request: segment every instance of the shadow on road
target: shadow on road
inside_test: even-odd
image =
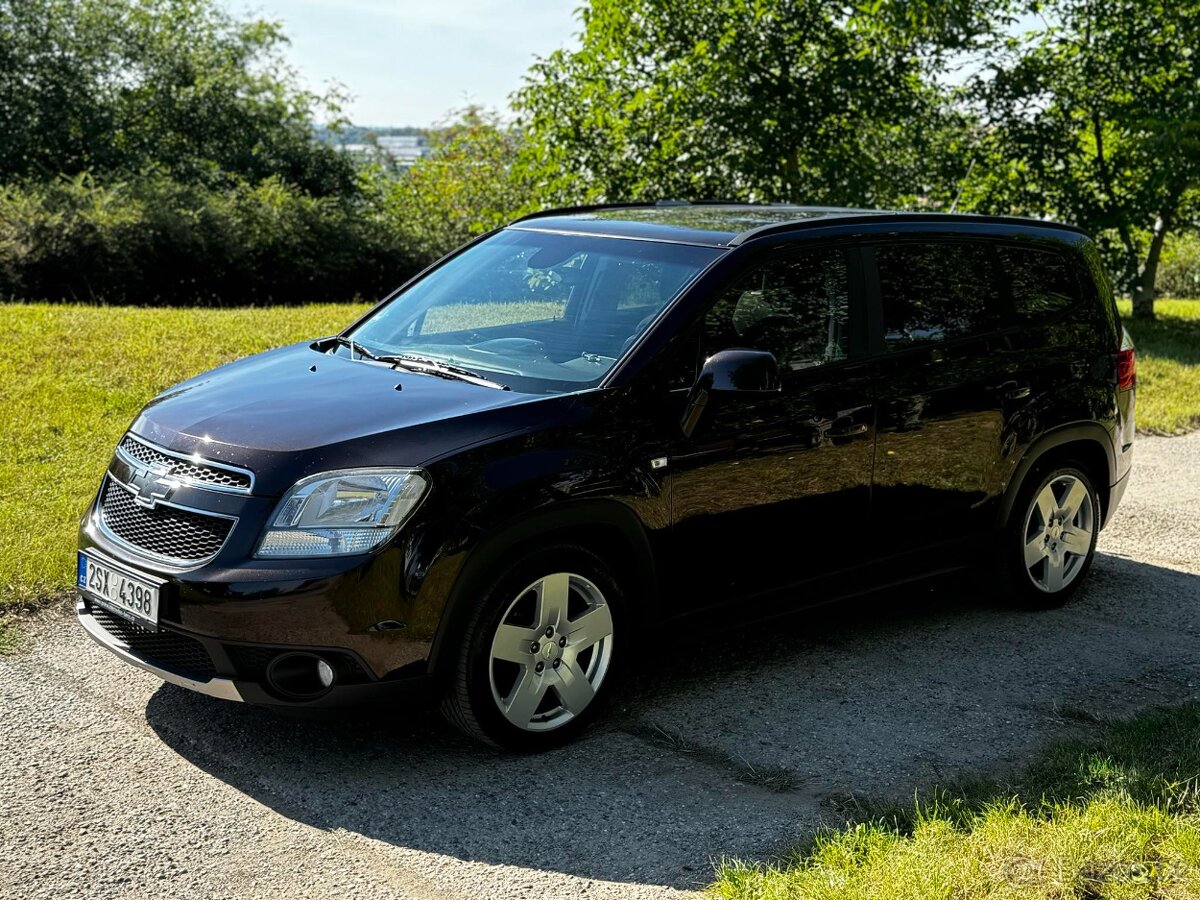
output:
[[[343,829],[391,844],[470,860],[572,874],[586,878],[688,887],[708,881],[710,860],[723,854],[759,856],[780,849],[837,808],[836,798],[851,792],[905,797],[942,779],[1020,763],[1088,714],[1118,715],[1195,696],[1200,677],[1200,577],[1115,556],[1099,555],[1087,586],[1068,608],[1027,614],[980,603],[964,581],[887,592],[806,616],[702,637],[664,635],[662,656],[642,659],[599,726],[579,743],[538,758],[499,755],[457,737],[430,712],[381,709],[332,722],[296,721],[163,686],[147,705],[147,720],[165,742],[193,764],[289,818],[323,829]]]

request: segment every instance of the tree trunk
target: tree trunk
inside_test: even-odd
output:
[[[1165,216],[1160,216],[1156,221],[1146,258],[1139,271],[1134,287],[1132,297],[1133,314],[1135,318],[1146,319],[1154,319],[1155,287],[1157,272],[1163,246],[1168,229],[1168,224]]]

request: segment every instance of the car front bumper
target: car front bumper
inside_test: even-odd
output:
[[[200,693],[226,700],[242,701],[243,697],[235,681],[230,678],[214,676],[206,680],[198,679],[138,653],[117,634],[106,629],[85,599],[78,599],[76,606],[76,615],[86,634],[99,644],[127,663],[145,670],[166,682]]]
[[[429,651],[440,613],[440,596],[429,595],[427,605],[418,605],[405,579],[409,535],[380,552],[359,557],[292,560],[257,560],[247,556],[248,547],[231,547],[207,563],[188,569],[169,566],[120,544],[98,527],[94,505],[80,525],[78,549],[93,559],[162,585],[157,624],[134,624],[81,589],[81,623],[92,637],[135,665],[157,672],[163,679],[200,692],[255,703],[301,705],[271,689],[265,671],[274,657],[287,652],[316,654],[333,660],[340,674],[329,696],[302,701],[302,705],[333,705],[392,690],[393,683],[421,683],[430,672]]]
[[[168,683],[216,698],[259,705],[299,709],[329,709],[396,701],[420,703],[433,697],[431,676],[422,674],[376,680],[349,651],[295,646],[233,644],[173,627],[148,628],[120,616],[82,594],[76,602],[76,616],[87,636],[125,662],[148,672]],[[272,657],[298,652],[309,652],[335,661],[339,678],[327,691],[315,697],[293,698],[273,689],[265,673]]]

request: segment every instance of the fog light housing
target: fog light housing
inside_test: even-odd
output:
[[[328,662],[323,659],[318,659],[317,666],[317,677],[320,684],[327,689],[333,686],[335,678],[335,674],[333,669]]]
[[[313,653],[301,652],[290,652],[276,657],[270,664],[266,673],[267,684],[277,693],[287,698],[297,700],[313,700],[327,693],[336,681],[336,671],[329,662]]]

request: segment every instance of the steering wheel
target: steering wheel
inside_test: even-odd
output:
[[[658,315],[659,311],[656,310],[641,319],[637,324],[633,332],[623,343],[619,356],[623,356],[632,346],[645,330]]]

